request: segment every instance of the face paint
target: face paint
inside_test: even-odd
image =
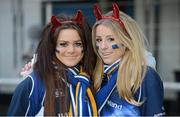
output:
[[[83,48],[81,52],[83,55],[84,51]]]
[[[60,51],[56,49],[55,51],[56,53],[60,53]]]
[[[57,44],[56,47],[55,51],[58,55],[60,52],[60,48]]]
[[[99,50],[99,46],[97,45],[96,44],[96,49]]]
[[[112,47],[112,49],[117,49],[123,47],[121,44],[113,44]]]

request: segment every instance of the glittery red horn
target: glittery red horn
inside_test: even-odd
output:
[[[120,18],[119,15],[119,8],[117,3],[113,3],[113,16],[115,19],[119,19]]]
[[[80,24],[82,24],[83,20],[83,14],[81,10],[78,10],[74,19],[74,21]]]
[[[51,30],[51,32],[55,32],[55,31],[57,27],[62,25],[62,23],[55,17],[57,16],[52,16],[51,18],[51,22],[53,26]]]
[[[101,13],[99,9],[99,7],[96,3],[94,6],[94,14],[97,20],[103,19],[102,18],[102,17]]]

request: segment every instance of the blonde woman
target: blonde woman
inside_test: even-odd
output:
[[[113,11],[110,12],[104,15],[102,15],[97,5],[95,5],[94,10],[95,15],[97,20],[93,27],[92,31],[93,45],[95,51],[97,55],[97,62],[94,73],[94,85],[96,92],[95,98],[97,103],[98,111],[99,115],[104,116],[160,116],[165,114],[163,104],[163,85],[161,80],[157,72],[151,67],[147,65],[148,62],[146,58],[145,36],[143,34],[141,30],[135,21],[127,15],[119,10],[118,5],[114,3],[113,6]]]

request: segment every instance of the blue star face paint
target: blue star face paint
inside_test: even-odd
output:
[[[122,45],[120,44],[113,44],[112,47],[112,49],[117,49],[122,47]]]
[[[113,44],[112,47],[112,49],[116,49],[120,47],[116,44]]]

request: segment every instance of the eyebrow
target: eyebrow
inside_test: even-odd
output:
[[[78,41],[73,41],[76,42],[82,42],[82,40],[76,40]]]
[[[115,37],[112,35],[108,35],[105,37]]]
[[[115,37],[112,35],[107,35],[106,38],[109,37]],[[100,36],[95,36],[98,37],[102,37]]]
[[[70,41],[60,40],[58,41],[57,42],[57,43],[64,42],[68,43]],[[82,42],[82,40],[75,40],[77,41],[72,41],[76,43],[77,42]]]

